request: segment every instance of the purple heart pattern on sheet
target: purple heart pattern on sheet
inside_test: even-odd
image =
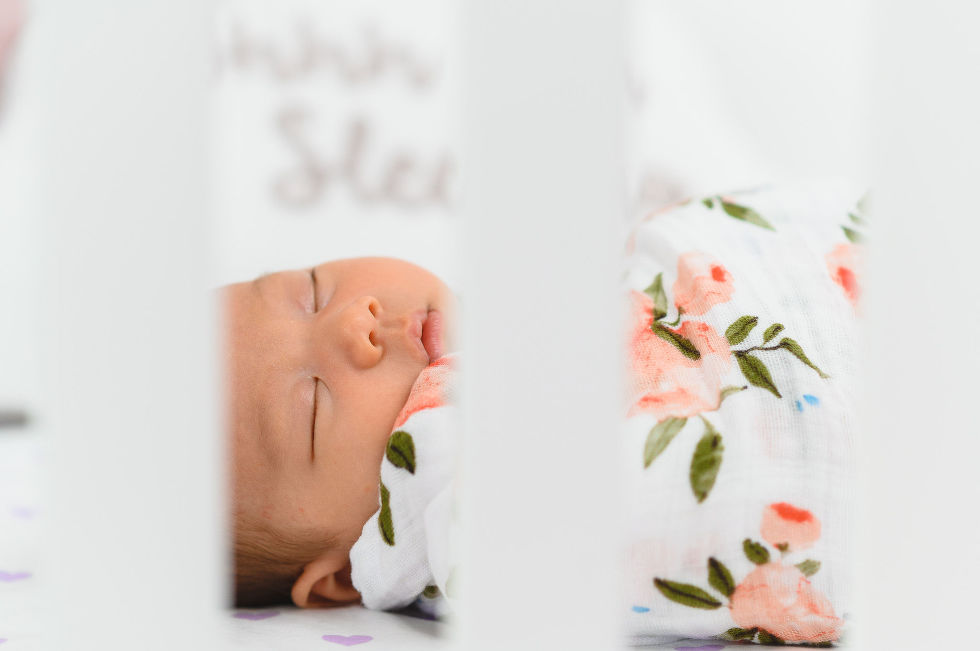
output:
[[[325,641],[344,646],[353,646],[369,642],[373,640],[373,636],[363,635],[354,635],[350,636],[336,635],[323,635],[322,638]]]
[[[0,569],[0,582],[12,582],[26,579],[32,576],[30,572],[8,572]]]
[[[234,614],[235,618],[253,621],[258,621],[270,618],[279,615],[279,611],[262,611],[258,612],[240,611]]]
[[[10,514],[15,517],[23,519],[32,519],[36,514],[36,510],[28,507],[19,506],[15,506],[10,508]]]

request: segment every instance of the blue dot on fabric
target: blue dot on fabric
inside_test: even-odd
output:
[[[795,403],[796,409],[801,412],[803,411],[803,407],[801,402],[798,399]]]
[[[634,612],[641,613],[645,613],[650,611],[650,608],[641,606],[633,606],[632,609]]]
[[[804,394],[803,397],[805,401],[809,404],[814,406],[819,405],[820,401],[817,397],[809,394]]]

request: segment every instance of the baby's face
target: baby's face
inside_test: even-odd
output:
[[[225,286],[229,420],[234,446],[235,508],[245,517],[285,532],[331,531],[347,547],[357,540],[364,523],[377,508],[379,468],[391,427],[420,372],[451,343],[439,333],[448,335],[455,316],[452,294],[438,278],[421,268],[402,261],[380,258],[332,261],[316,267],[264,275],[255,281]]]

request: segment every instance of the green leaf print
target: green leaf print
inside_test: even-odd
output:
[[[692,457],[689,476],[690,484],[694,495],[699,503],[703,502],[709,495],[715,483],[723,458],[724,447],[722,443],[722,437],[707,420],[701,417],[706,426],[705,433],[699,441]]]
[[[702,204],[708,209],[712,209],[714,205],[713,200],[713,199],[709,197],[701,200]]]
[[[764,333],[764,343],[767,343],[777,336],[781,332],[784,330],[784,326],[782,324],[776,323],[767,328]]]
[[[743,375],[750,384],[769,390],[778,398],[782,397],[774,382],[768,369],[762,361],[753,355],[736,350],[735,354],[739,367]]]
[[[736,585],[730,572],[726,566],[715,558],[712,557],[708,559],[708,581],[711,586],[726,596],[731,596],[735,589]]]
[[[415,450],[413,438],[409,433],[400,430],[393,433],[388,441],[386,449],[386,457],[394,466],[408,470],[408,472],[414,475],[416,467]]]
[[[710,594],[696,586],[664,580],[659,578],[654,578],[654,585],[664,596],[673,601],[690,607],[713,610],[721,607],[722,603]]]
[[[786,643],[780,638],[762,629],[758,630],[758,643],[765,645],[780,646]]]
[[[653,460],[663,452],[674,437],[677,435],[687,422],[687,418],[678,418],[670,417],[654,425],[648,434],[644,448],[644,468],[649,467]]]
[[[763,218],[755,211],[745,206],[723,200],[721,200],[721,204],[724,211],[730,216],[738,220],[753,224],[769,230],[775,230],[772,225]]]
[[[811,559],[807,559],[795,565],[805,576],[809,577],[817,573],[821,566],[821,562]]]
[[[864,241],[864,236],[857,231],[853,229],[846,226],[841,226],[842,230],[849,241],[855,244],[862,244]]]
[[[870,192],[868,192],[857,202],[856,206],[862,214],[870,214],[871,208],[871,201]]]
[[[727,630],[722,636],[732,641],[747,640],[751,640],[756,636],[758,629],[756,628],[746,629],[734,627]]]
[[[380,532],[385,543],[391,546],[395,546],[395,538],[390,505],[390,494],[385,485],[381,482],[380,487],[381,507],[378,520]]]
[[[653,299],[654,307],[653,312],[655,321],[667,316],[668,300],[663,287],[662,278],[663,274],[659,273],[651,284],[643,291]]]
[[[722,401],[730,395],[746,390],[749,387],[742,385],[744,386],[733,386],[729,385],[722,388],[720,392],[720,400]]]
[[[763,545],[748,538],[743,541],[743,550],[746,556],[749,560],[757,565],[762,565],[770,561],[770,554],[767,548]]]
[[[783,338],[778,345],[790,352],[802,362],[809,367],[818,373],[820,377],[825,379],[831,377],[826,374],[807,357],[802,348],[795,340],[788,338]]]
[[[679,334],[656,321],[654,321],[651,326],[652,331],[658,336],[672,345],[688,358],[696,361],[700,359],[701,355],[693,343]]]
[[[752,316],[742,316],[730,325],[726,331],[725,335],[730,345],[737,345],[746,339],[758,322],[758,317]]]

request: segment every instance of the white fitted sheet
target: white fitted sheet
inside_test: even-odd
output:
[[[39,574],[43,574],[42,539],[45,515],[40,479],[45,451],[37,434],[7,430],[0,434],[0,651],[23,651],[52,648],[44,635],[43,596],[39,588]],[[359,605],[335,609],[305,610],[289,607],[249,610],[227,610],[226,649],[290,651],[308,649],[328,650],[355,647],[371,651],[424,649],[428,651],[450,648],[449,627],[446,623],[427,620],[405,614],[371,611]],[[197,649],[193,640],[188,640],[187,649]],[[99,604],[86,604],[79,607],[99,608]]]
[[[361,606],[324,610],[305,610],[292,607],[242,611],[232,613],[233,625],[230,640],[234,649],[265,649],[290,650],[317,649],[321,651],[355,646],[370,651],[393,649],[401,650],[428,650],[449,649],[451,641],[448,637],[448,625],[401,614],[369,610]],[[264,616],[264,619],[243,619],[244,616]]]

